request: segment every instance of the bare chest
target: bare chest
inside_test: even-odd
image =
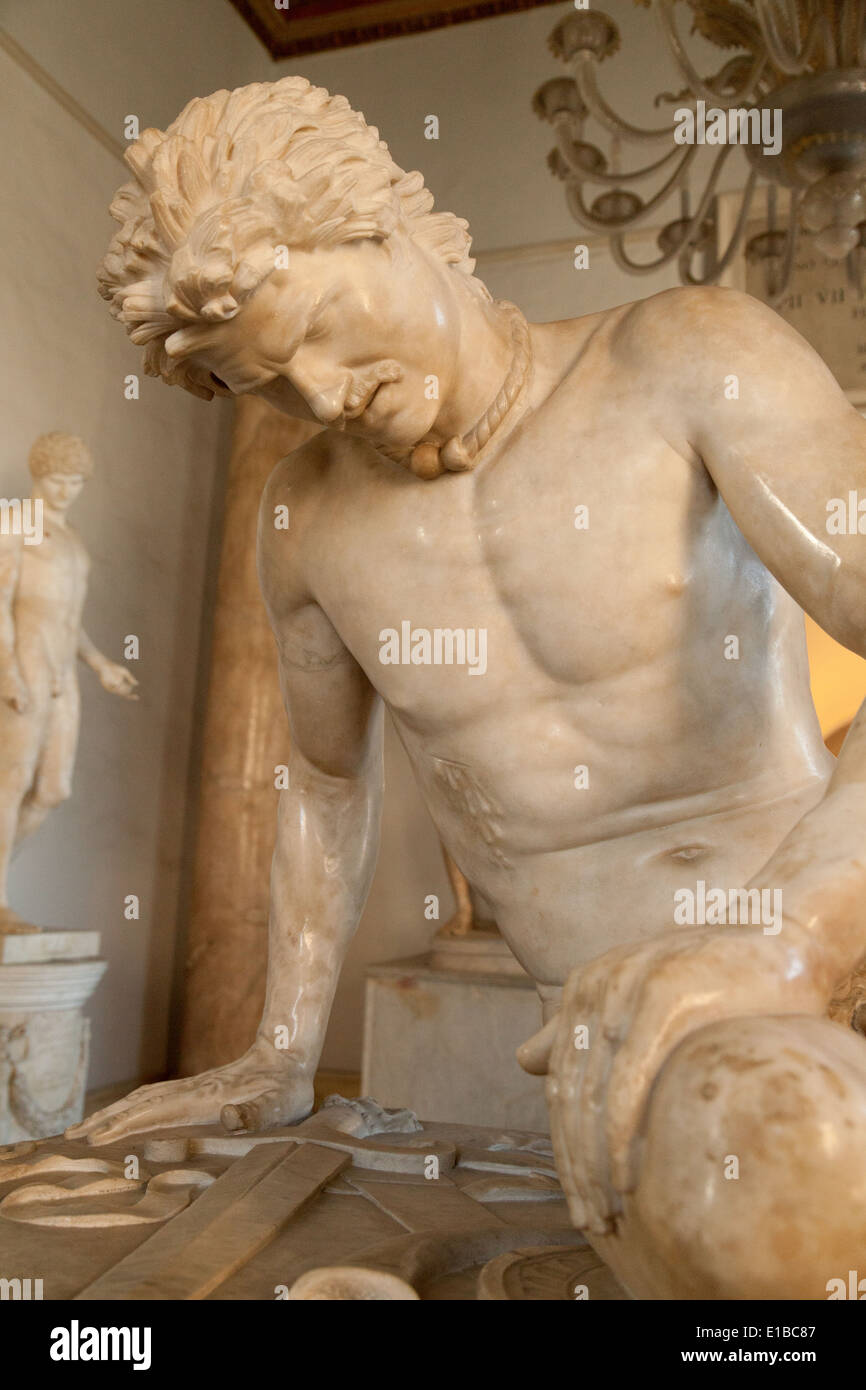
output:
[[[19,603],[43,601],[51,605],[58,617],[78,611],[84,599],[89,569],[89,559],[79,538],[71,532],[58,527],[46,526],[43,538],[38,545],[28,546],[23,549],[17,597]]]
[[[728,601],[738,582],[737,536],[707,476],[650,433],[591,412],[583,422],[537,419],[476,474],[446,475],[431,482],[373,472],[345,485],[338,509],[329,512],[328,562],[316,574],[317,596],[345,642],[381,693],[399,712],[421,718],[443,707],[449,714],[517,696],[603,683],[687,646],[697,621]]]

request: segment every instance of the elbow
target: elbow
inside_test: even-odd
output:
[[[866,658],[866,573],[859,566],[843,562],[834,575],[829,601],[823,611],[815,616],[820,626],[840,644],[857,655]]]
[[[310,794],[329,800],[351,799],[372,789],[375,783],[372,762],[358,750],[342,750],[338,747],[317,750],[315,757],[306,756],[294,747],[289,757],[288,770],[288,787],[300,795]]]

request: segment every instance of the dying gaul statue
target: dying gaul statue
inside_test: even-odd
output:
[[[866,426],[811,348],[764,305],[730,290],[682,289],[573,320],[532,325],[475,279],[465,222],[435,211],[419,173],[405,174],[358,112],[297,77],[194,100],[166,132],[148,130],[126,156],[134,176],[112,205],[120,226],[102,268],[101,291],[155,373],[200,395],[257,393],[287,414],[328,426],[275,469],[261,502],[259,561],[292,736],[290,789],[281,793],[272,878],[268,993],[256,1044],[230,1066],[138,1091],[73,1131],[102,1143],[153,1127],[207,1122],[248,1129],[305,1117],[338,973],[373,874],[382,790],[382,702],[388,704],[445,847],[488,902],[512,951],[537,982],[548,1022],[522,1049],[524,1066],[548,1078],[555,1148],[574,1217],[632,1294],[651,1297],[824,1297],[828,1281],[856,1266],[866,1248],[866,1041],[827,1014],[836,995],[859,998],[850,982],[866,952],[866,714],[858,715],[837,763],[824,747],[810,695],[802,608],[847,647],[866,656],[866,554],[859,534],[827,534],[827,500],[866,483]],[[383,660],[383,634],[409,632],[404,658]],[[460,658],[484,634],[484,669]],[[290,530],[273,525],[279,507],[289,507]]]
[[[11,857],[20,844],[41,825],[48,813],[70,796],[79,729],[79,692],[76,665],[79,658],[95,672],[106,691],[134,700],[137,681],[123,665],[113,662],[97,649],[80,624],[91,563],[81,539],[66,514],[94,470],[91,454],[81,439],[59,431],[40,436],[30,449],[29,466],[33,481],[28,511],[33,523],[29,534],[11,526],[0,535],[0,934],[39,931],[9,907],[7,882]]]

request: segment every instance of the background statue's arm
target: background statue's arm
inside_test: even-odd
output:
[[[96,674],[104,688],[108,691],[129,699],[139,698],[134,692],[138,682],[129,670],[120,663],[115,663],[98,649],[83,628],[79,629],[77,657]]]
[[[22,538],[14,535],[0,537],[0,700],[22,713],[28,704],[28,692],[17,660],[14,606],[20,570],[22,547]]]

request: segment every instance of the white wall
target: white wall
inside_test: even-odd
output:
[[[116,139],[122,139],[124,117],[131,113],[138,115],[142,127],[167,125],[191,98],[253,80],[268,80],[271,63],[263,47],[226,0],[47,0],[0,0],[0,21],[8,34]]]
[[[95,288],[95,271],[111,225],[105,209],[122,172],[120,164],[7,55],[0,53],[0,76],[6,135],[2,146],[5,244],[2,300],[4,441],[0,456],[0,496],[28,495],[27,452],[36,435],[55,428],[81,435],[92,449],[97,470],[71,515],[92,555],[93,569],[84,622],[92,638],[111,658],[120,659],[124,634],[139,635],[141,699],[136,705],[107,695],[89,670],[82,666],[83,721],[73,796],[22,849],[11,874],[11,901],[17,910],[39,924],[100,930],[110,968],[92,1003],[94,1085],[162,1069],[164,1064],[193,708],[203,621],[203,604],[214,485],[229,415],[142,376],[140,401],[124,400],[123,375],[141,370],[139,356],[110,318]],[[139,893],[143,910],[137,923],[123,919],[123,898]]]

